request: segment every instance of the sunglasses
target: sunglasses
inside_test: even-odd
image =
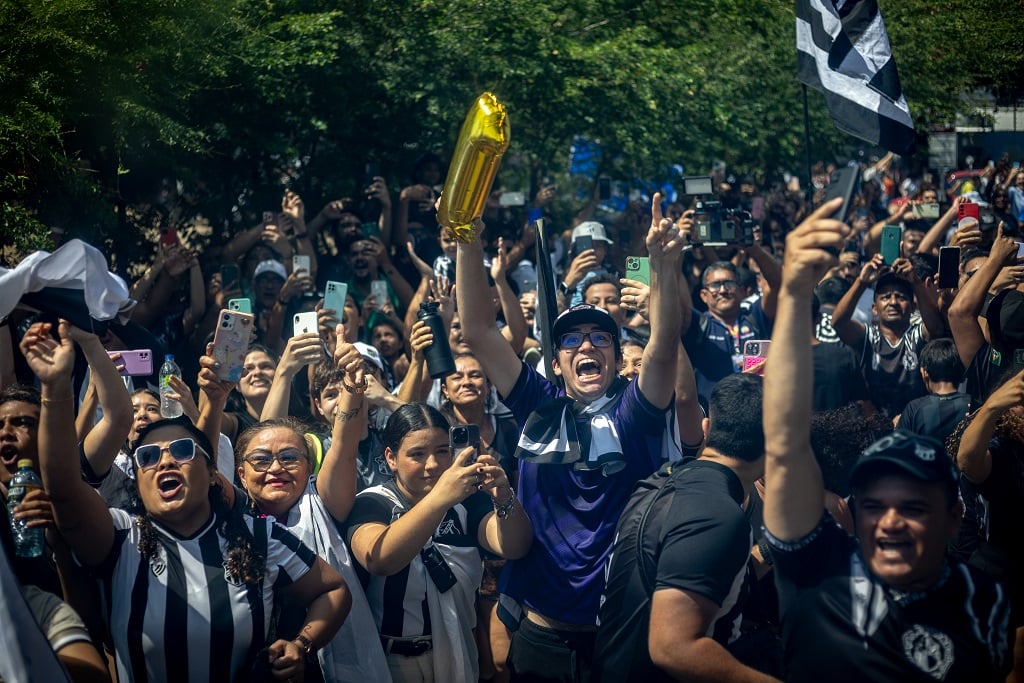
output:
[[[140,470],[152,469],[158,465],[165,450],[169,453],[174,461],[178,464],[189,462],[193,460],[197,450],[203,452],[204,456],[209,457],[202,448],[198,446],[192,438],[182,438],[169,442],[166,447],[155,444],[149,444],[138,447],[133,455],[136,464]]]
[[[244,456],[243,461],[249,464],[254,471],[262,473],[268,471],[276,459],[282,468],[288,471],[293,471],[299,468],[302,462],[306,460],[305,455],[297,449],[293,448],[280,450],[277,454],[273,454],[267,451],[259,450],[254,451]]]
[[[586,333],[580,332],[569,332],[562,335],[559,339],[559,348],[566,349],[575,349],[580,347],[585,339],[589,339],[593,346],[599,348],[606,348],[612,346],[613,342],[613,338],[611,334],[607,332],[598,330],[594,330]]]

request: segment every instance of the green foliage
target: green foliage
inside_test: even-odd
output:
[[[570,143],[578,134],[601,143],[603,171],[615,177],[651,177],[679,161],[696,170],[721,157],[733,168],[773,172],[803,167],[802,91],[796,80],[793,2],[780,0],[561,0],[428,0],[363,2],[315,0],[0,0],[0,92],[0,240],[20,254],[45,242],[48,225],[58,225],[109,250],[119,264],[150,257],[154,224],[174,221],[202,247],[199,226],[207,222],[219,241],[278,203],[284,184],[298,189],[312,213],[326,200],[359,194],[365,161],[379,161],[395,192],[407,181],[412,161],[427,150],[448,156],[470,102],[483,91],[492,90],[511,112],[513,142],[501,178],[515,189],[566,170]],[[887,0],[881,4],[918,130],[946,121],[966,105],[958,94],[986,87],[1004,99],[1019,97],[1024,73],[1024,23],[1018,6],[980,0],[967,12],[950,0]],[[814,158],[845,157],[864,145],[836,132],[817,92],[809,95]]]

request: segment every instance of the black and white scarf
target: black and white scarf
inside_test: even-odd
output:
[[[602,397],[588,404],[563,396],[546,402],[529,415],[519,440],[515,454],[517,458],[539,464],[571,464],[576,470],[590,470],[601,469],[607,477],[625,468],[622,445],[613,420],[613,413],[629,382],[618,376]],[[577,422],[576,416],[589,416],[589,421]]]

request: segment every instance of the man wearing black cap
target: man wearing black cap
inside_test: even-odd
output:
[[[935,302],[927,288],[914,272],[911,262],[905,258],[897,259],[890,269],[884,265],[881,255],[877,255],[862,267],[858,278],[835,307],[831,323],[839,337],[858,354],[870,395],[878,409],[891,417],[898,415],[909,401],[927,393],[919,371],[919,353],[929,339],[940,337],[944,329],[944,322]],[[852,318],[857,303],[864,291],[872,285],[874,289],[872,312],[878,320],[866,326]],[[923,322],[911,325],[911,316],[915,307],[915,298]]]
[[[1003,681],[1010,666],[1008,635],[1009,604],[1001,587],[983,574],[946,557],[946,546],[959,530],[963,506],[957,494],[957,474],[939,442],[896,431],[867,448],[851,473],[852,502],[857,538],[848,535],[824,512],[822,476],[810,447],[812,365],[809,351],[811,291],[835,258],[825,249],[841,246],[851,229],[829,217],[841,204],[836,200],[822,206],[787,237],[784,276],[772,344],[766,365],[763,420],[766,440],[764,523],[779,592],[785,681]]]
[[[618,377],[620,359],[618,327],[604,309],[584,303],[573,307],[558,316],[551,333],[557,350],[551,370],[564,381],[564,392],[519,359],[498,329],[486,285],[480,243],[460,244],[457,262],[457,297],[464,336],[504,401],[523,428],[516,455],[519,460],[519,498],[532,522],[535,538],[527,557],[507,563],[499,585],[507,619],[514,632],[509,659],[513,680],[546,681],[589,681],[599,601],[604,582],[603,571],[619,516],[636,482],[654,472],[660,465],[667,411],[673,395],[680,310],[675,298],[676,274],[681,266],[682,239],[670,220],[662,218],[659,194],[652,201],[652,223],[646,238],[651,274],[651,332],[637,380],[628,382]]]

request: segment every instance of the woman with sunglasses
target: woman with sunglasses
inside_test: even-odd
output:
[[[66,435],[73,433],[74,416],[71,383],[74,354],[67,321],[61,321],[58,341],[50,335],[51,324],[34,324],[21,341],[21,351],[42,385],[38,452],[44,487],[52,497],[55,522],[80,563],[90,568],[100,581],[108,604],[108,625],[113,641],[119,680],[224,681],[269,674],[280,680],[302,680],[306,653],[329,642],[347,614],[351,598],[341,577],[286,530],[267,520],[237,514],[226,504],[208,438],[185,418],[157,421],[141,429],[132,456],[140,503],[135,513],[110,509],[80,477],[77,453],[66,445]],[[274,595],[279,591],[308,606],[306,620],[293,639],[268,640]]]
[[[472,445],[454,454],[449,444],[448,422],[438,410],[421,403],[406,404],[391,415],[383,433],[385,458],[394,476],[394,481],[359,492],[347,522],[346,534],[355,559],[370,574],[367,591],[393,680],[397,683],[432,681],[474,681],[478,679],[478,654],[472,630],[476,624],[474,599],[482,577],[481,548],[508,559],[526,555],[532,540],[532,528],[500,466],[491,454],[479,454]]]
[[[362,358],[357,347],[343,341],[344,329],[339,325],[334,364],[342,376],[340,392],[332,414],[331,440],[318,474],[314,475],[314,459],[311,453],[311,438],[302,424],[291,418],[277,418],[263,421],[244,431],[237,442],[238,476],[256,514],[271,515],[294,534],[344,577],[352,591],[352,608],[348,619],[333,639],[316,653],[325,681],[364,683],[391,680],[367,600],[361,589],[348,550],[336,526],[349,515],[356,492],[356,456],[366,417],[363,394],[367,385]],[[286,600],[279,622],[279,629],[301,619],[306,610]]]

